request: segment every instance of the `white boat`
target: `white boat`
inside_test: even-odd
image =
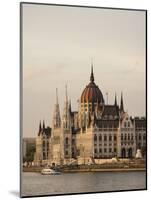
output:
[[[49,168],[44,168],[43,170],[42,168],[41,174],[44,175],[59,175],[61,173],[59,172]]]

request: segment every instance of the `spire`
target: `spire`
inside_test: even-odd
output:
[[[39,135],[42,129],[41,125],[41,121],[40,119],[39,128]]]
[[[56,87],[56,102],[54,108],[53,118],[53,122],[51,123],[53,123],[53,127],[55,128],[59,128],[61,125],[60,111],[59,107],[58,94],[58,90]]]
[[[67,85],[65,85],[65,91],[66,89],[65,93],[66,97],[66,102],[68,102],[68,96],[67,89]]]
[[[42,130],[41,125],[41,121],[40,119],[39,128],[38,136],[40,136]]]
[[[91,60],[91,71],[90,82],[94,82],[94,78],[93,69],[93,62]]]
[[[115,94],[115,101],[114,105],[117,106],[117,101],[116,92]]]
[[[45,129],[45,123],[43,119],[43,129]]]
[[[58,104],[58,89],[56,87],[56,104]]]
[[[69,101],[69,111],[71,114],[71,98]]]
[[[71,118],[70,114],[71,115],[70,111],[70,107],[71,103],[68,101],[67,86],[66,84],[65,91],[65,100],[63,112],[62,121],[63,128],[70,129],[70,116]]]
[[[123,98],[123,93],[121,91],[121,98],[120,111],[124,111]]]

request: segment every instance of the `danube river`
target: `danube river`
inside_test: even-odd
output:
[[[41,175],[40,173],[24,172],[22,176],[22,196],[29,196],[57,194],[69,193],[92,192],[98,192],[120,190],[141,189],[145,189],[146,187],[146,172],[142,171],[134,171],[132,172],[95,172],[73,173],[63,173],[59,175]]]

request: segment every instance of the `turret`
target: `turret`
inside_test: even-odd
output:
[[[71,106],[68,100],[67,87],[66,85],[65,92],[65,100],[63,112],[62,122],[63,124],[63,128],[68,129],[70,129],[71,123],[71,115],[70,110],[71,112],[70,108],[71,110]]]
[[[43,119],[43,131],[45,128],[45,123]]]
[[[117,101],[116,92],[115,94],[115,100],[114,105],[117,106]]]
[[[72,111],[71,108],[71,98],[69,101],[69,109],[70,115]]]
[[[42,129],[41,125],[41,121],[40,120],[39,127],[39,133],[40,133]]]
[[[41,122],[40,120],[39,127],[38,136],[39,136],[42,130],[41,123]]]
[[[63,112],[62,121],[62,142],[61,140],[62,148],[62,155],[60,155],[64,158],[71,158],[72,154],[71,150],[72,146],[71,144],[72,138],[71,125],[72,127],[71,112],[71,102],[68,101],[67,86],[65,88],[65,100]]]
[[[121,91],[121,101],[120,108],[120,112],[124,112],[124,108],[123,99],[123,95]]]

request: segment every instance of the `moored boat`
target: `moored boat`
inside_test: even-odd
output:
[[[58,171],[56,171],[52,169],[48,168],[44,168],[43,170],[42,168],[41,174],[44,175],[59,175],[61,173]]]

